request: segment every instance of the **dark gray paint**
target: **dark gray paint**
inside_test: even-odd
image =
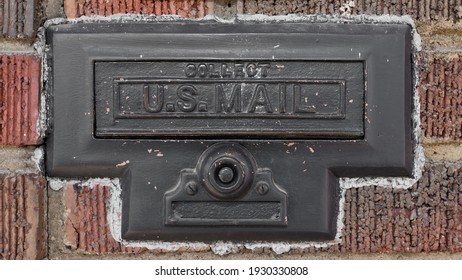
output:
[[[335,236],[338,205],[338,177],[385,176],[411,176],[413,163],[411,39],[409,26],[393,24],[381,25],[290,23],[258,23],[174,22],[168,23],[103,23],[60,25],[48,28],[47,41],[50,46],[52,103],[51,124],[47,141],[47,172],[49,176],[73,178],[88,177],[120,177],[122,185],[122,238],[133,240],[330,240]],[[365,100],[351,112],[346,106],[346,115],[361,113],[361,118],[352,117],[352,122],[338,125],[349,118],[302,118],[302,123],[294,124],[300,119],[268,118],[269,123],[262,123],[268,116],[264,113],[250,118],[249,134],[244,133],[247,127],[239,125],[239,113],[229,119],[230,127],[215,117],[203,117],[201,125],[208,124],[216,127],[203,133],[191,126],[195,117],[187,112],[182,118],[189,124],[185,128],[180,121],[169,126],[164,118],[128,118],[111,127],[110,119],[104,116],[104,100],[111,106],[111,87],[102,86],[101,82],[120,74],[129,75],[128,69],[120,66],[134,65],[133,75],[139,78],[140,74],[150,83],[163,77],[151,75],[148,69],[187,61],[226,62],[244,61],[289,62],[293,65],[318,65],[311,75],[274,77],[278,79],[335,80],[352,80],[345,84],[345,92]],[[197,178],[203,162],[201,155],[215,143],[241,147],[250,154],[250,160],[254,173],[245,191],[226,198],[209,193],[202,182],[190,189],[180,180],[184,174]],[[261,212],[245,215],[249,205],[258,205],[270,212],[286,211],[287,220],[276,224]],[[179,224],[168,218],[170,210],[179,214],[197,204],[197,219],[188,214]],[[347,65],[362,65],[360,74],[355,66],[333,74],[318,75],[336,63]],[[273,121],[287,121],[287,129],[276,129]],[[274,186],[280,191],[278,198],[265,200],[260,198],[274,194]],[[270,183],[267,194],[258,183],[263,180]],[[213,215],[206,211],[210,209],[227,209]],[[231,209],[240,209],[233,218]],[[173,197],[173,208],[167,203]],[[254,218],[261,222],[247,223]],[[230,223],[233,219],[244,223]],[[361,87],[356,81],[363,81]]]

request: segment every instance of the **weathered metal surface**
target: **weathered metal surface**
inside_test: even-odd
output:
[[[338,205],[338,177],[379,176],[409,176],[412,169],[412,90],[410,28],[405,25],[382,25],[287,23],[252,23],[179,22],[175,23],[101,24],[58,25],[48,29],[48,42],[51,46],[53,102],[50,133],[47,144],[47,168],[49,176],[70,177],[121,177],[123,212],[122,234],[125,239],[152,240],[330,240],[335,236]]]
[[[96,137],[156,137],[160,136],[183,137],[218,137],[241,136],[258,138],[264,134],[267,138],[286,138],[289,133],[292,137],[329,138],[361,138],[363,134],[364,87],[363,72],[363,62],[331,62],[277,61],[269,62],[258,60],[246,61],[226,60],[216,61],[211,60],[202,62],[180,61],[132,62],[95,62]]]

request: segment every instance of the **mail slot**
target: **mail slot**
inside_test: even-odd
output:
[[[177,61],[137,62],[95,62],[96,137],[154,137],[158,136],[185,137],[228,137],[232,135],[251,136],[257,138],[264,135],[268,138],[285,138],[289,135],[298,138],[361,138],[364,133],[364,81],[363,77],[364,67],[362,62],[304,62],[286,61],[268,62],[255,60],[251,62],[222,60],[218,62],[211,60],[203,62]],[[243,71],[251,66],[253,70]],[[162,78],[159,74],[164,75],[169,78]]]
[[[222,23],[211,21],[182,21],[177,22],[107,23],[62,24],[49,27],[46,34],[49,52],[51,104],[50,127],[47,139],[47,172],[49,176],[65,178],[107,177],[120,179],[122,191],[122,237],[126,240],[186,240],[190,241],[237,240],[329,240],[335,237],[340,206],[339,177],[378,177],[411,176],[413,166],[412,77],[411,28],[404,24],[359,24],[255,22]]]

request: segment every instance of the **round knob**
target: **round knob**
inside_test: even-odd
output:
[[[223,199],[228,200],[237,198],[245,194],[253,184],[256,167],[255,160],[248,150],[236,143],[219,143],[208,148],[201,156],[198,162],[199,170],[199,180],[203,183],[205,188],[210,194],[219,199]]]
[[[229,167],[224,167],[219,170],[218,175],[219,180],[223,183],[226,184],[230,183],[234,178],[234,171]]]

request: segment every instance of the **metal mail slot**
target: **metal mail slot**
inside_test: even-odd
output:
[[[413,163],[412,80],[411,30],[409,26],[400,24],[361,24],[249,22],[221,23],[210,21],[182,21],[178,22],[65,24],[49,27],[46,34],[49,50],[51,105],[50,126],[47,142],[47,172],[49,176],[68,178],[107,177],[120,179],[122,191],[122,237],[126,240],[241,240],[330,240],[336,235],[340,193],[339,177],[411,176]]]
[[[95,62],[96,137],[152,137],[159,136],[186,137],[225,137],[231,135],[277,138],[293,137],[330,138],[362,138],[364,131],[364,91],[363,62],[340,62],[280,61],[274,62],[254,61],[250,62],[221,60],[197,62],[185,61],[131,62]]]

